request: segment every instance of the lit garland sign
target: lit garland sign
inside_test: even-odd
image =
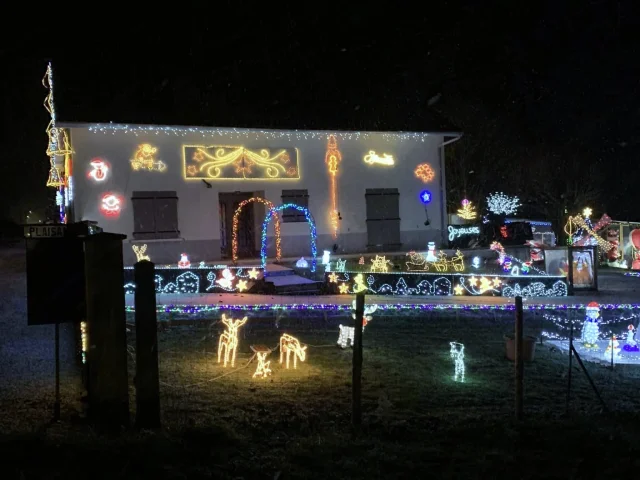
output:
[[[461,227],[450,225],[448,227],[448,237],[449,241],[454,241],[454,240],[463,236],[480,235],[480,226],[469,226]]]
[[[395,164],[394,157],[391,155],[386,153],[381,156],[375,153],[372,149],[368,154],[364,156],[364,162],[370,165],[392,166]]]
[[[250,150],[241,146],[219,146],[183,145],[183,151],[184,179],[199,179],[216,180],[220,179],[235,180],[245,179],[250,180],[279,179],[277,180],[299,179],[298,151],[294,148],[289,148],[272,150],[267,148],[263,148],[257,151]]]
[[[263,269],[256,267],[228,267],[223,265],[214,267],[202,267],[185,269],[177,267],[155,267],[155,289],[157,294],[192,294],[205,293],[244,292],[250,290],[256,282],[263,277]],[[124,284],[125,294],[133,294],[135,290],[134,267],[125,267],[124,272],[125,286]]]
[[[431,203],[432,199],[432,193],[428,190],[424,190],[420,193],[419,197],[421,202],[425,205]]]
[[[520,276],[510,275],[476,275],[457,273],[389,272],[378,273],[372,272],[348,272],[337,272],[325,273],[325,284],[329,292],[343,294],[353,294],[357,292],[379,295],[396,295],[409,296],[413,295],[436,296],[465,295],[469,296],[538,297],[561,297],[569,295],[565,276],[535,275]]]

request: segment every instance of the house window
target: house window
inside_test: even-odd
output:
[[[368,239],[368,249],[371,251],[383,251],[396,250],[401,247],[400,236],[399,193],[398,188],[378,188],[374,189],[366,189],[365,197],[366,201],[366,219]]]
[[[309,199],[308,190],[299,189],[297,190],[283,190],[281,197],[283,204],[291,203],[308,209],[308,203]],[[283,223],[306,222],[306,218],[304,212],[291,208],[282,210]]]
[[[179,238],[177,206],[178,198],[175,191],[134,191],[132,197],[134,223],[133,238],[137,240],[154,239],[166,239]]]

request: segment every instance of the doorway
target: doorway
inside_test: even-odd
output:
[[[220,192],[219,199],[221,254],[223,259],[227,259],[232,258],[232,238],[233,216],[238,207],[241,202],[254,196],[254,192]],[[238,244],[238,258],[255,258],[257,254],[255,238],[255,208],[256,202],[251,202],[243,207],[238,220],[238,230],[237,234]]]

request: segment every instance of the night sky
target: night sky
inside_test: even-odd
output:
[[[19,217],[29,210],[41,208],[54,192],[44,187],[48,170],[46,127],[49,118],[42,104],[47,91],[40,84],[48,59],[53,62],[58,121],[133,123],[207,126],[420,131],[452,124],[463,130],[466,136],[457,144],[447,160],[447,185],[452,206],[465,195],[479,203],[493,190],[521,195],[528,216],[555,219],[560,207],[576,213],[589,203],[597,216],[605,212],[619,220],[640,220],[640,194],[635,186],[640,175],[640,85],[638,20],[631,1],[553,1],[529,2],[442,2],[422,12],[403,4],[348,9],[317,4],[289,11],[285,7],[260,11],[235,1],[227,14],[190,10],[187,17],[164,22],[150,18],[106,25],[60,33],[59,49],[44,50],[40,42],[0,48],[0,58],[7,71],[2,76],[3,130],[3,161],[0,168],[11,200],[3,205],[3,216]],[[118,39],[107,43],[100,31]]]

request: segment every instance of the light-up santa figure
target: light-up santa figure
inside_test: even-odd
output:
[[[591,302],[587,305],[586,312],[586,316],[583,327],[581,338],[581,340],[586,348],[597,348],[597,343],[599,335],[600,308],[596,302]]]
[[[635,339],[635,329],[633,325],[628,325],[628,333],[625,344],[623,347],[623,350],[629,352],[636,352],[640,351],[640,350]]]
[[[181,256],[181,257],[178,263],[178,267],[181,268],[190,268],[191,264],[186,254],[182,253]]]

